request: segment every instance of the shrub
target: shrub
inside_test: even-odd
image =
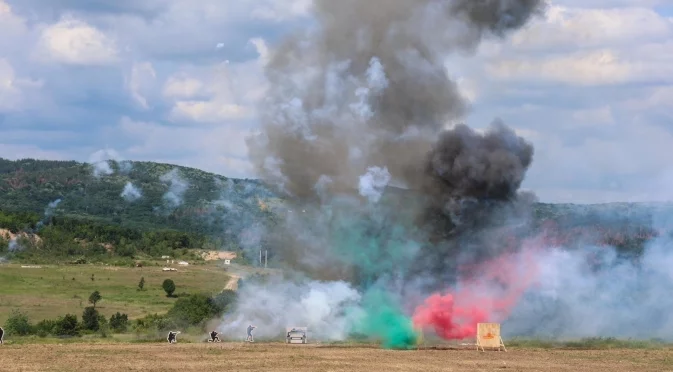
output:
[[[179,298],[168,313],[168,317],[180,324],[197,325],[218,315],[222,309],[218,307],[214,300],[208,296],[201,294],[194,294],[183,298]]]
[[[120,314],[118,311],[117,313],[112,315],[110,318],[110,323],[109,321],[110,327],[111,329],[116,332],[121,333],[126,331],[128,326],[128,318],[127,314]]]
[[[56,325],[54,332],[56,336],[75,336],[79,335],[79,326],[76,315],[71,314],[67,314],[61,317],[57,320]]]
[[[174,283],[172,279],[166,279],[162,284],[162,288],[163,288],[167,295],[167,297],[171,297],[175,291],[176,289],[175,283]]]
[[[100,327],[99,314],[97,310],[93,307],[86,307],[82,315],[82,328],[86,330],[94,331],[98,331]]]
[[[57,323],[57,321],[53,320],[42,320],[35,325],[35,332],[38,336],[42,337],[46,337],[47,335],[54,334],[56,329]]]
[[[28,317],[24,313],[16,309],[11,312],[11,314],[5,323],[4,330],[9,334],[22,336],[29,335],[33,333],[33,328],[29,321]]]

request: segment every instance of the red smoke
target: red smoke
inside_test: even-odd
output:
[[[456,290],[444,295],[437,293],[430,296],[414,310],[413,323],[417,328],[428,329],[433,329],[438,336],[448,340],[471,338],[476,336],[477,323],[502,321],[507,317],[521,296],[532,283],[537,274],[537,269],[534,258],[534,254],[538,247],[545,241],[545,237],[540,237],[536,239],[524,241],[523,249],[519,252],[514,254],[505,254],[485,263],[469,268],[460,280]]]

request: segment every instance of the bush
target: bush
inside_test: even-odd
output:
[[[29,335],[33,333],[33,328],[29,321],[28,317],[24,313],[16,309],[11,312],[11,314],[5,323],[4,330],[8,334],[23,336]]]
[[[149,314],[143,318],[136,319],[133,326],[135,332],[158,331],[163,331],[168,329],[172,329],[176,328],[175,322],[169,319],[163,315],[153,314]]]
[[[172,297],[173,293],[175,292],[176,288],[175,284],[172,279],[166,279],[162,284],[162,288],[163,288],[167,295],[167,297]]]
[[[55,329],[54,330],[55,335],[60,336],[79,336],[79,326],[76,315],[70,314],[66,314],[65,316],[61,317],[57,320]]]
[[[117,313],[112,315],[110,318],[110,323],[109,321],[110,327],[111,329],[116,332],[121,333],[126,331],[128,326],[128,318],[127,314],[120,314],[118,311]]]
[[[86,307],[82,315],[82,328],[86,330],[94,331],[98,331],[100,327],[100,316],[97,310],[93,307]]]
[[[57,321],[51,320],[42,320],[35,325],[35,332],[38,336],[42,337],[46,337],[47,335],[54,334],[56,329],[57,323]]]
[[[232,310],[236,303],[237,299],[237,292],[232,290],[224,290],[213,298],[214,302],[221,312],[228,312]]]
[[[168,313],[168,317],[174,320],[179,324],[193,325],[197,325],[218,315],[222,310],[215,302],[213,299],[208,296],[201,294],[194,294],[183,298],[179,298]]]

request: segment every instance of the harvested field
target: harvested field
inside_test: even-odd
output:
[[[397,351],[383,350],[376,347],[295,345],[254,343],[233,343],[215,344],[81,344],[21,344],[0,346],[0,351],[4,371],[229,371],[292,371],[299,370],[322,371],[365,371],[369,372],[388,371],[526,371],[673,371],[673,349],[638,350],[626,349],[596,350],[569,350],[511,349],[507,352],[488,352],[482,353],[472,350],[445,350],[429,349],[417,351]]]

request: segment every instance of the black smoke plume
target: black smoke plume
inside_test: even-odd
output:
[[[376,280],[391,265],[418,253],[415,266],[405,267],[406,275],[429,276],[440,274],[434,284],[445,285],[459,261],[475,260],[501,249],[490,242],[496,228],[513,214],[524,219],[528,199],[517,193],[534,156],[532,146],[497,119],[483,134],[457,122],[469,111],[455,82],[448,77],[444,63],[451,54],[474,51],[483,39],[505,37],[545,9],[543,0],[314,0],[315,28],[291,36],[275,49],[265,71],[270,87],[262,107],[261,134],[249,139],[250,156],[261,178],[275,185],[296,203],[282,228],[291,234],[273,233],[279,257],[324,278],[356,277],[367,281]],[[381,198],[371,195],[388,189],[395,184],[402,189]],[[345,233],[358,236],[345,243],[340,240]],[[365,255],[353,248],[339,249],[353,245],[369,251]],[[357,202],[358,190],[368,190]],[[375,179],[376,185],[362,185]]]

